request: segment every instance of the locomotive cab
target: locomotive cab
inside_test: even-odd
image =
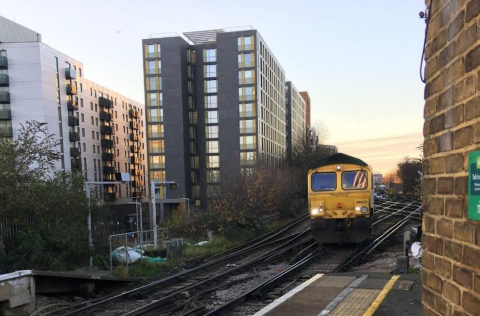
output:
[[[309,209],[311,220],[311,226],[314,237],[319,243],[360,243],[370,236],[373,216],[373,176],[372,169],[362,160],[343,154],[335,154],[320,161],[313,169],[309,170],[308,179],[309,201]]]

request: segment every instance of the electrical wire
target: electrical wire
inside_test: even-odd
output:
[[[426,23],[424,40],[423,49],[421,58],[420,69],[420,78],[423,83],[426,83],[425,76],[423,69],[423,64],[425,56],[427,39],[429,23],[431,15],[433,0],[430,0],[430,3],[426,13],[425,16],[426,21],[424,22]]]

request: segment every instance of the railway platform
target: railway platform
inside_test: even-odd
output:
[[[257,316],[285,316],[289,315],[304,316],[330,315],[341,316],[374,315],[378,316],[409,315],[421,315],[421,274],[394,275],[383,273],[350,272],[352,273],[318,274],[277,299],[254,315]]]

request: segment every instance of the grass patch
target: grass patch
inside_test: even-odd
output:
[[[231,248],[241,244],[243,240],[232,241],[223,236],[213,236],[213,241],[201,246],[187,245],[185,249],[185,254],[183,258],[187,260],[194,258],[202,258],[209,257],[227,250]]]

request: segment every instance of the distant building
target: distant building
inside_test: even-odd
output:
[[[285,72],[257,30],[248,27],[242,28],[189,32],[184,33],[185,38],[177,34],[154,34],[149,38],[143,40],[143,55],[147,117],[148,154],[150,179],[160,181],[176,181],[179,188],[174,192],[162,189],[156,197],[160,207],[165,207],[166,214],[180,203],[181,198],[186,197],[197,206],[201,206],[218,192],[219,185],[233,173],[250,171],[258,159],[270,164],[279,164],[285,157],[287,149],[286,85]],[[305,124],[303,101],[294,92],[294,117],[293,134]]]
[[[40,34],[0,16],[0,128],[11,137],[17,137],[21,126],[30,120],[48,123],[48,131],[59,140],[58,150],[61,155],[61,160],[55,163],[55,169],[70,172],[82,172],[89,181],[114,181],[116,172],[129,173],[131,177],[131,184],[103,185],[97,186],[96,191],[110,201],[112,207],[125,222],[131,221],[135,216],[135,206],[127,204],[133,199],[145,197],[147,179],[145,158],[145,114],[144,105],[85,78],[85,69],[82,63],[42,43]]]
[[[306,122],[305,101],[300,94],[294,85],[291,81],[286,81],[286,123],[287,151],[287,157],[291,158],[293,148],[299,140],[304,139],[306,134]]]
[[[380,184],[382,184],[382,174],[378,173],[374,173],[376,174],[373,174],[374,182],[375,185]]]
[[[323,152],[327,154],[325,155],[332,155],[339,152],[337,146],[332,145],[328,145],[320,144],[319,147],[322,153]]]
[[[311,126],[311,106],[310,102],[311,102],[309,94],[307,91],[301,91],[300,94],[304,100],[305,102],[305,117],[307,131]]]

